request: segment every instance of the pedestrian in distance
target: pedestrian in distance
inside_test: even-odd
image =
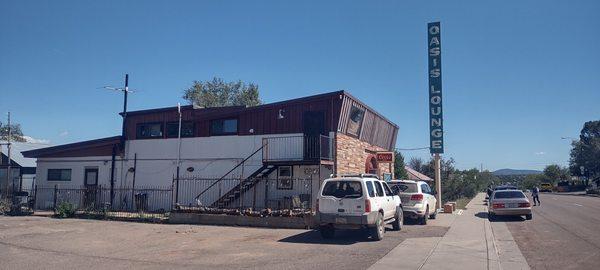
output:
[[[534,205],[534,206],[539,205],[541,205],[539,198],[539,189],[536,185],[532,190],[532,194]],[[537,205],[536,203],[537,200]]]

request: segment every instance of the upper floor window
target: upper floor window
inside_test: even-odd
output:
[[[194,123],[189,121],[186,121],[181,123],[181,137],[193,137],[194,135]],[[179,122],[168,122],[167,125],[166,132],[167,138],[176,138],[178,137],[179,127]]]
[[[71,169],[48,169],[47,176],[47,181],[71,181]]]
[[[217,120],[214,120],[210,121],[210,135],[236,135],[238,131],[238,120],[236,119],[221,119]]]
[[[355,106],[352,106],[349,117],[348,122],[347,129],[347,133],[351,135],[359,137],[360,133],[362,124],[364,116],[365,110],[359,108]]]
[[[136,137],[139,139],[148,138],[162,138],[163,136],[163,127],[162,123],[145,123],[141,124],[138,124],[137,127]]]

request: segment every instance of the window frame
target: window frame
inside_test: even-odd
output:
[[[355,105],[351,105],[350,111],[349,112],[347,121],[346,126],[346,134],[353,137],[358,138],[359,138],[361,134],[365,116],[367,111],[366,108],[361,108]],[[359,122],[358,123],[358,128],[356,134],[350,132],[349,125],[350,122],[354,122],[352,119],[352,114],[355,109],[359,111],[363,111]]]
[[[160,139],[165,137],[165,126],[163,122],[146,122],[144,123],[140,123],[136,124],[136,139]],[[140,128],[145,125],[160,125],[161,136],[141,136]]]
[[[384,190],[384,194],[387,196],[394,196],[394,194],[390,187],[386,184],[388,183],[382,182],[382,185]]]
[[[385,193],[383,188],[380,182],[378,181],[374,181],[375,189],[377,197],[385,197]]]
[[[47,169],[47,171],[46,178],[47,182],[70,182],[72,179],[72,169],[58,168],[50,168],[52,169]],[[51,171],[60,171],[60,179],[50,179]],[[64,171],[68,171],[69,173],[69,175],[68,180],[63,180],[62,178],[63,174],[62,172]]]
[[[235,117],[231,118],[226,118],[214,119],[209,121],[209,136],[219,136],[238,135],[239,133],[239,119]],[[234,132],[227,132],[215,133],[214,129],[213,124],[215,121],[226,121],[229,120],[235,120],[236,122],[236,131]]]
[[[375,186],[374,188],[373,181],[366,181],[367,193],[367,195],[371,198],[372,198],[376,197]]]
[[[182,131],[181,138],[186,138],[195,137],[196,126],[194,121],[182,121]],[[164,134],[166,138],[178,138],[178,134],[175,134],[175,136],[169,136],[169,125],[174,125],[178,128],[179,122],[177,121],[171,121],[166,123],[165,128],[166,126]],[[187,124],[191,124],[191,135],[184,135],[183,130],[184,130],[183,126]]]

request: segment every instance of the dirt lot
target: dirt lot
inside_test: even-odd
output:
[[[354,232],[341,232],[335,240],[323,241],[317,231],[299,230],[187,225],[148,224],[138,223],[71,219],[61,220],[43,217],[0,217],[0,269],[126,269],[130,268],[159,269],[169,268],[218,269],[249,268],[272,269],[365,269],[407,238],[442,236],[449,228],[442,226],[435,226],[435,220],[428,226],[408,225],[400,232],[388,231],[383,242],[373,242]]]

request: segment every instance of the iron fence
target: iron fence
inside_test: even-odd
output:
[[[202,207],[220,209],[241,209],[239,210],[251,209],[255,211],[264,209],[279,210],[291,210],[295,209],[308,210],[313,209],[316,198],[313,194],[313,188],[318,189],[318,180],[293,178],[279,179],[250,178],[246,179],[211,179],[187,177],[189,178],[180,178],[176,183],[176,198],[175,202],[178,206],[191,207]]]
[[[166,217],[170,211],[173,204],[173,187],[148,186],[135,188],[128,188],[120,187],[111,189],[110,187],[98,186],[91,187],[79,186],[37,186],[33,192],[35,210],[42,210],[55,211],[62,204],[66,204],[74,210],[76,214],[80,214],[101,215],[107,218],[157,218]]]

